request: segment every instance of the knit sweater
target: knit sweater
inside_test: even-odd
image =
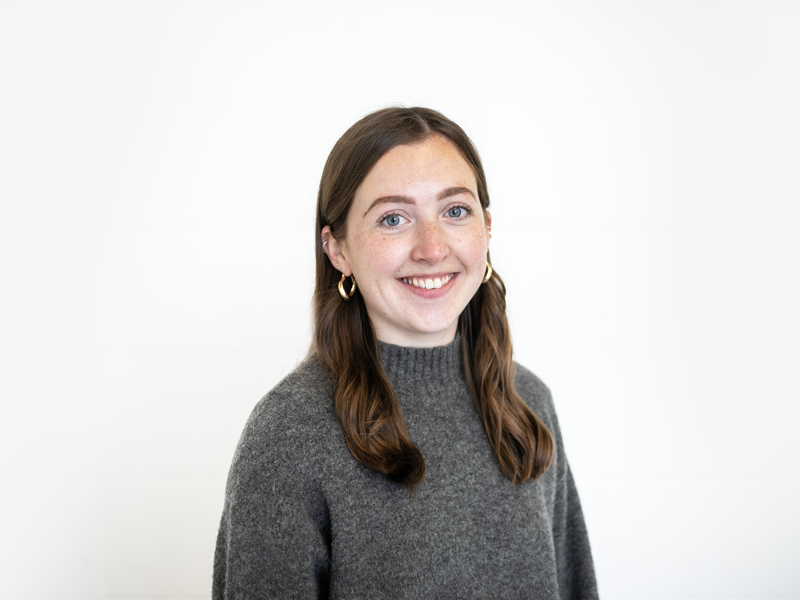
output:
[[[333,410],[333,385],[324,368],[313,358],[301,364],[258,403],[246,425],[232,463],[214,561],[213,600],[279,598],[461,598],[597,599],[593,562],[579,500],[566,457],[549,389],[524,367],[517,367],[516,390],[555,436],[554,464],[540,479],[515,485],[502,473],[468,389],[458,337],[451,344],[434,348],[409,348],[380,343],[381,360],[399,402],[410,437],[424,455],[427,475],[415,492],[358,462],[350,453]]]

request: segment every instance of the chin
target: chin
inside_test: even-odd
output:
[[[440,322],[429,322],[416,324],[411,327],[410,330],[422,335],[432,335],[441,334],[446,332],[455,325],[457,327],[458,318],[454,321],[447,321],[446,323]]]

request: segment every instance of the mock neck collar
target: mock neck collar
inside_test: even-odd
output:
[[[455,380],[464,380],[460,332],[456,332],[455,340],[443,346],[424,348],[399,346],[378,341],[380,359],[386,373],[391,381],[406,380],[410,378],[441,381]]]

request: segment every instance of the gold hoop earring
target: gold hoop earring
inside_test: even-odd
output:
[[[338,285],[338,289],[341,296],[346,302],[352,297],[356,290],[356,282],[352,274],[350,277],[352,284],[349,294],[345,291],[343,283],[347,277],[343,273]]]
[[[487,270],[484,278],[483,279],[482,283],[486,283],[491,279],[493,272],[492,266],[491,265],[487,259],[486,267],[487,265]]]

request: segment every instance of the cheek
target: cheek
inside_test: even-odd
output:
[[[474,269],[478,270],[482,270],[487,259],[487,252],[488,248],[485,237],[482,232],[477,232],[464,241],[464,250],[465,256]]]
[[[394,240],[378,237],[380,238],[366,238],[362,244],[358,247],[358,259],[357,261],[360,271],[365,274],[369,273],[375,276],[390,276],[402,265],[402,252],[393,241]]]

